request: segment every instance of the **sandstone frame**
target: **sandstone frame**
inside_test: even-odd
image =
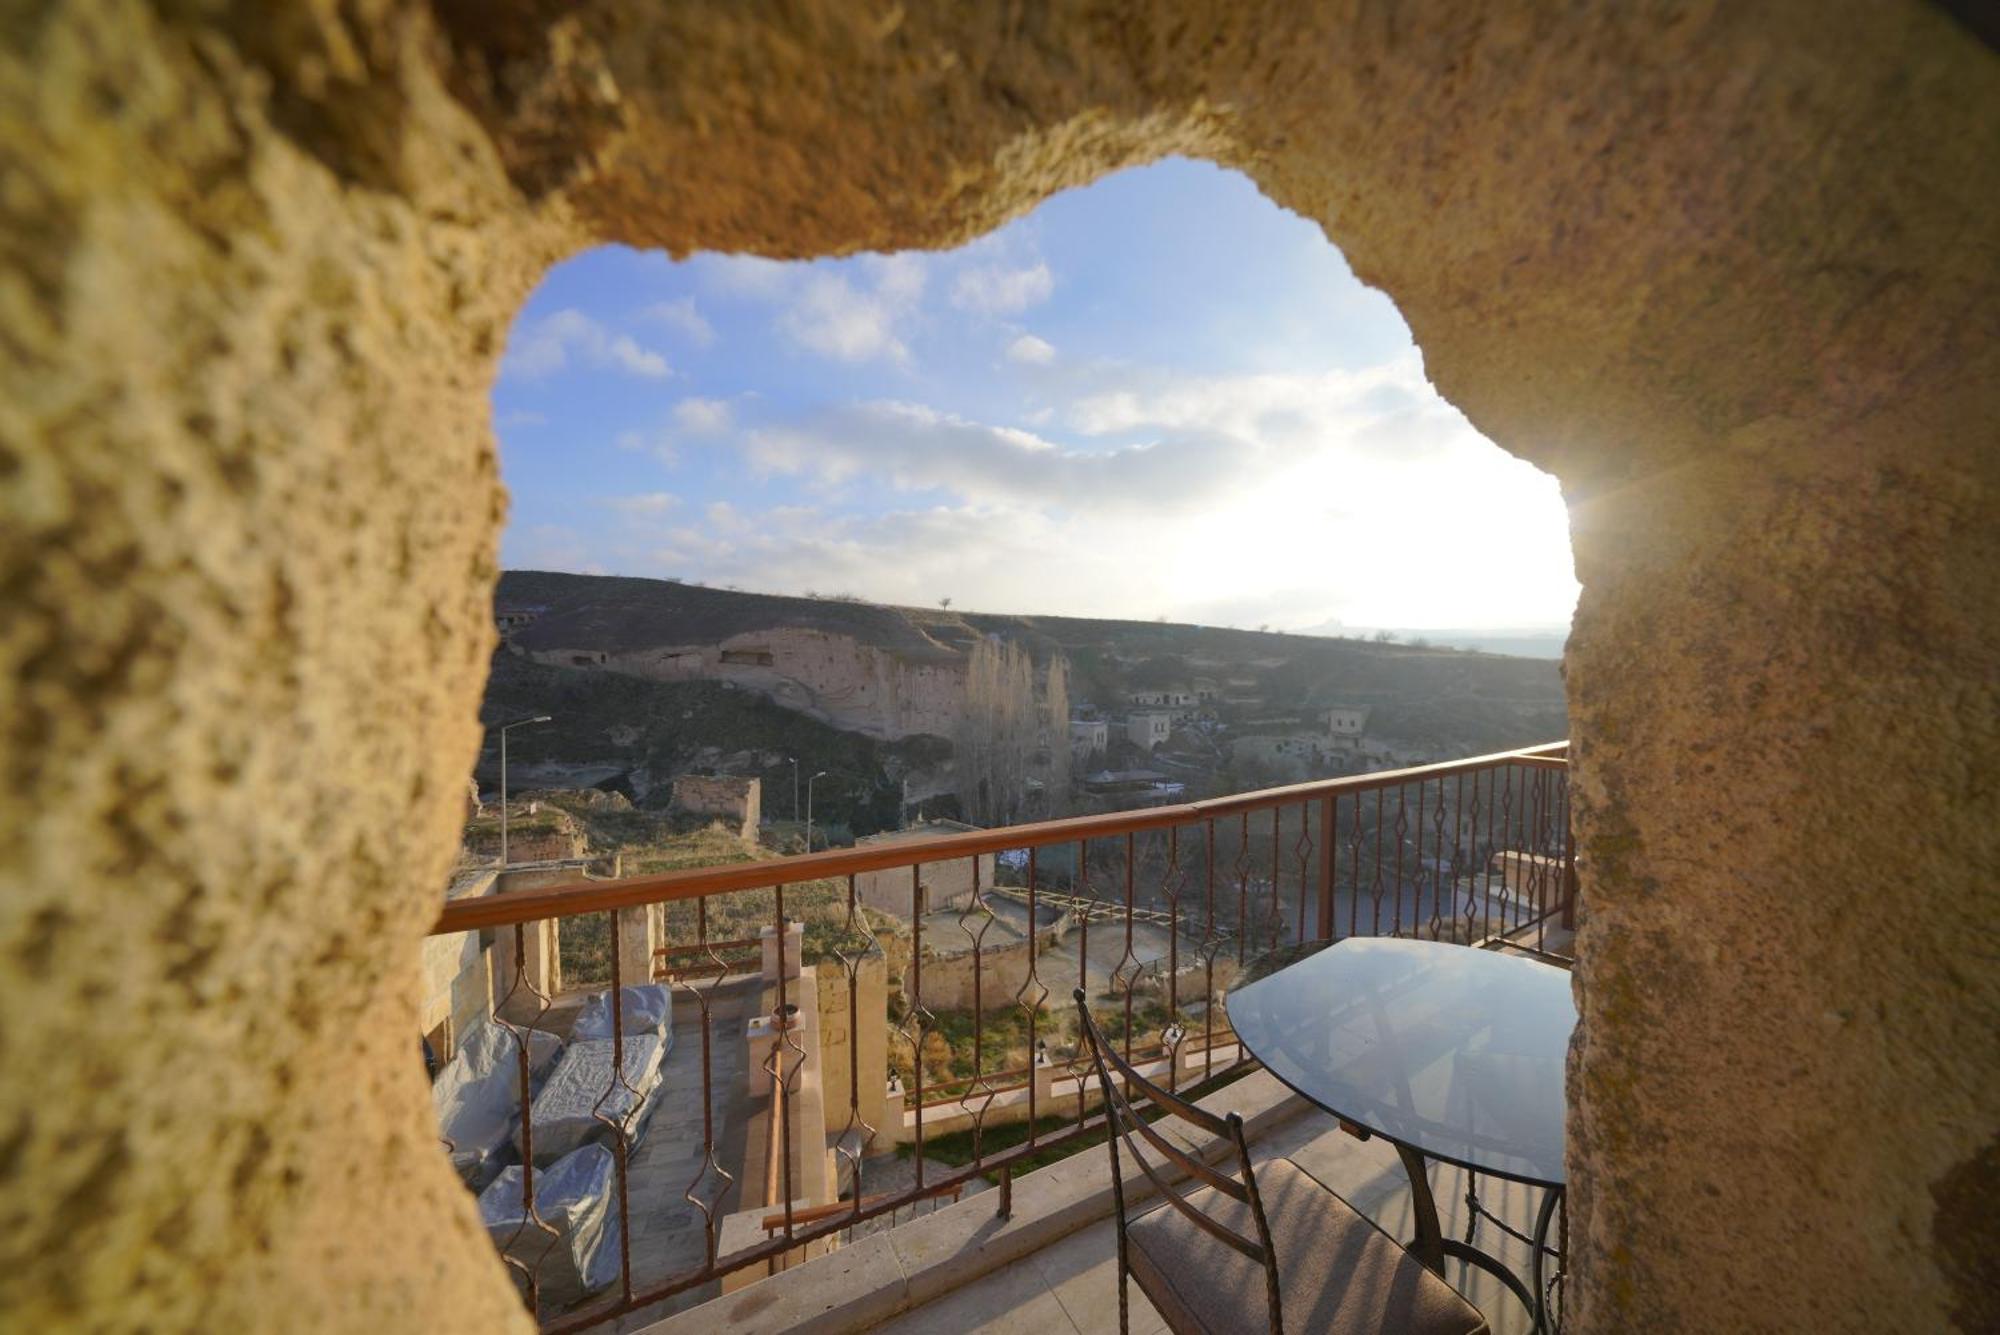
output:
[[[2000,971],[1994,967],[2000,372],[2000,68],[1943,6],[1876,0],[1598,7],[1366,0],[938,5],[356,0],[225,6],[65,0],[13,10],[0,60],[0,729],[0,1054],[0,1307],[25,1327],[385,1329],[525,1329],[528,1324],[433,1136],[415,1044],[418,938],[434,912],[473,754],[502,518],[486,397],[511,315],[549,262],[595,242],[798,256],[957,243],[1102,172],[1179,151],[1243,169],[1277,202],[1320,221],[1360,274],[1398,301],[1440,387],[1486,434],[1563,479],[1584,595],[1568,659],[1588,921],[1576,976],[1585,1024],[1572,1066],[1575,1310],[1583,1331],[1918,1328],[1995,1323],[1993,1198],[2000,1169]]]

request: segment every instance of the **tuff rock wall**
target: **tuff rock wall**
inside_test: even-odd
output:
[[[1485,433],[1563,478],[1585,592],[1568,663],[1590,915],[1576,981],[1586,1018],[1571,1070],[1574,1311],[1584,1331],[1990,1327],[2000,1095],[2000,971],[1994,968],[1996,594],[2000,89],[1995,56],[1942,7],[1871,0],[1568,10],[1530,3],[1058,3],[1017,7],[300,0],[280,5],[62,1],[10,8],[0,58],[0,682],[0,1057],[0,1164],[0,1306],[25,1327],[377,1329],[498,1330],[527,1324],[433,1140],[415,1047],[418,937],[435,910],[471,765],[501,513],[485,397],[511,313],[550,261],[594,241],[791,256],[957,243],[1105,170],[1183,151],[1243,169],[1277,201],[1311,217],[1406,313],[1438,385]]]

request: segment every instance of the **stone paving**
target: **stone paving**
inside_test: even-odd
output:
[[[699,1197],[710,1204],[716,1219],[739,1208],[739,1190],[706,1168],[702,1110],[702,1011],[686,989],[675,988],[674,1045],[662,1067],[660,1095],[627,1165],[633,1282],[639,1290],[702,1265],[708,1238],[703,1211],[684,1197],[691,1183],[699,1182]],[[743,1136],[756,1104],[746,1093],[747,1048],[739,1035],[762,1001],[761,980],[725,983],[709,994],[712,1030],[710,1062],[710,1109],[716,1141],[713,1158],[730,1174],[740,1176],[746,1148]],[[631,1329],[713,1296],[717,1287],[710,1283],[620,1320],[615,1329]]]
[[[1118,1330],[1115,1225],[1107,1219],[896,1318],[878,1328],[894,1335],[963,1332],[990,1335],[1029,1331],[1036,1335],[1110,1335]],[[1279,1127],[1251,1147],[1255,1161],[1289,1157],[1405,1242],[1412,1233],[1411,1194],[1393,1148],[1378,1139],[1361,1143],[1337,1129],[1330,1117],[1313,1111]],[[1462,1262],[1447,1261],[1445,1277],[1483,1311],[1496,1335],[1527,1335],[1533,1325],[1526,1309],[1498,1280]],[[1483,1176],[1477,1184],[1482,1203],[1522,1232],[1531,1231],[1541,1192]],[[1439,1164],[1432,1169],[1432,1188],[1446,1236],[1465,1237],[1467,1173]],[[1528,1248],[1482,1221],[1475,1241],[1525,1277],[1528,1273]],[[1153,1335],[1163,1324],[1134,1284],[1130,1289],[1130,1335]]]

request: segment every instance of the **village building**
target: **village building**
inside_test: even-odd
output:
[[[1128,714],[1125,720],[1125,734],[1128,741],[1149,751],[1166,742],[1172,730],[1173,718],[1169,712],[1158,710],[1140,710]]]
[[[990,853],[921,864],[914,878],[908,866],[855,874],[856,897],[863,905],[909,920],[914,902],[919,916],[948,909],[962,910],[971,904],[979,892],[994,885],[996,868],[995,855]],[[856,839],[856,847],[876,847],[945,835],[975,831],[981,827],[962,822],[942,819],[921,822],[900,830],[882,832]]]
[[[512,649],[514,632],[530,625],[548,610],[545,605],[500,604],[495,607],[495,624],[503,644]]]
[[[1073,760],[1080,762],[1087,760],[1091,755],[1103,752],[1109,746],[1109,723],[1102,719],[1071,718],[1069,725],[1069,743]]]
[[[1323,735],[1314,732],[1273,735],[1258,735],[1238,737],[1231,742],[1231,759],[1237,763],[1250,763],[1265,767],[1287,778],[1302,779],[1325,767],[1330,756]]]
[[[1328,712],[1328,730],[1330,743],[1334,748],[1351,751],[1360,749],[1371,711],[1367,706],[1336,706]]]

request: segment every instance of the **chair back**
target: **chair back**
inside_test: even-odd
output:
[[[1072,992],[1079,1010],[1080,1030],[1089,1050],[1102,1089],[1116,1200],[1120,1270],[1125,1272],[1127,1215],[1119,1148],[1120,1142],[1162,1197],[1206,1234],[1265,1269],[1271,1331],[1277,1335],[1283,1331],[1275,1254],[1261,1199],[1258,1194],[1241,1117],[1234,1112],[1219,1117],[1146,1078],[1106,1038],[1089,1009],[1085,992],[1079,987]],[[1168,1183],[1141,1150],[1135,1135],[1188,1177],[1249,1208],[1254,1227],[1252,1234],[1244,1234],[1199,1209]],[[1143,1101],[1214,1136],[1226,1138],[1235,1152],[1235,1173],[1224,1171],[1173,1143],[1142,1116],[1137,1101]],[[1179,1059],[1177,1050],[1169,1048],[1169,1062]]]

